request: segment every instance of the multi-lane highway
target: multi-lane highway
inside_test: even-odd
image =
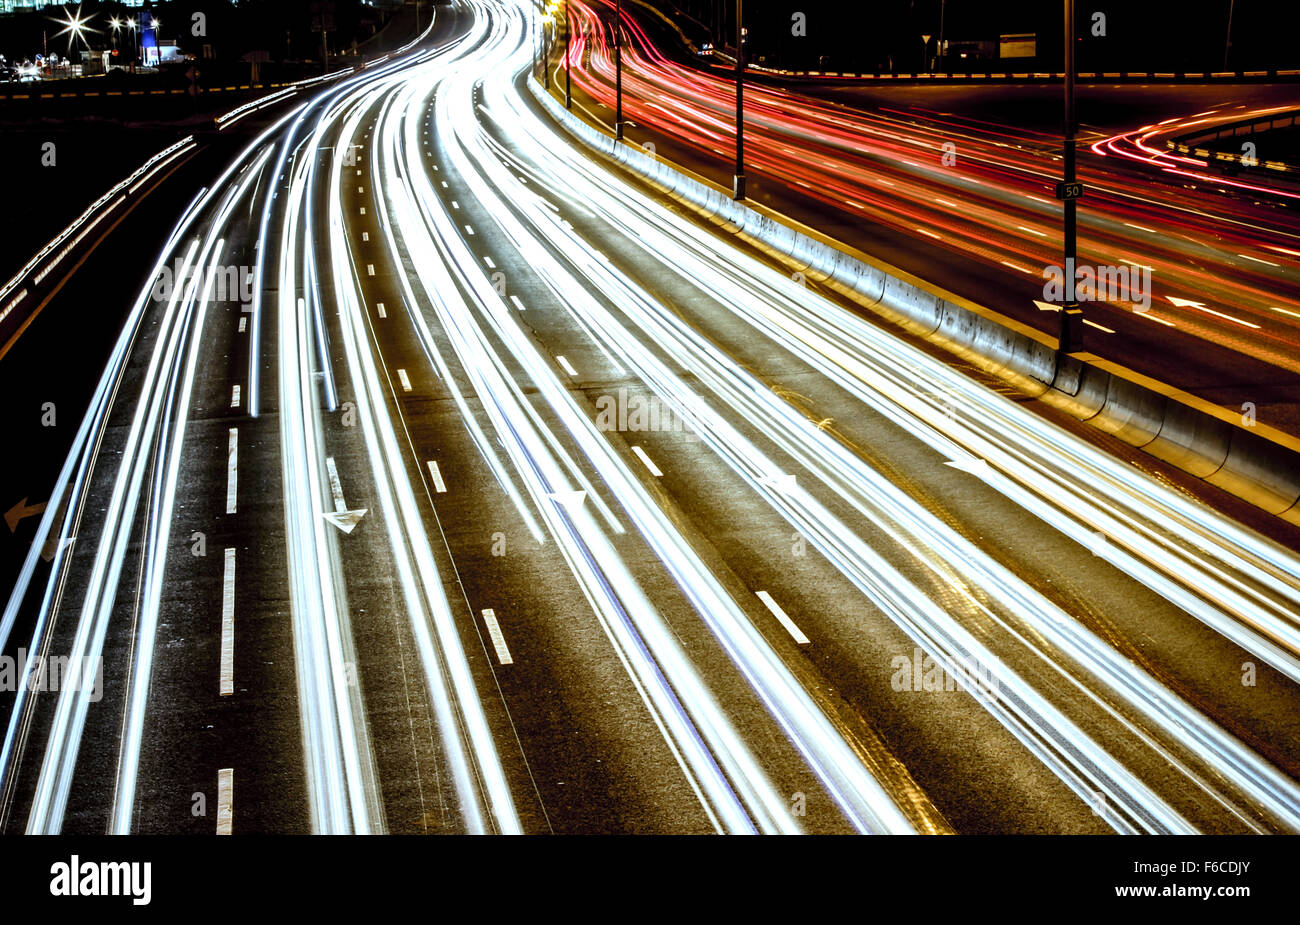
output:
[[[1061,211],[1052,191],[1061,174],[1059,120],[1042,124],[1043,96],[1060,88],[1036,90],[1031,98],[1000,88],[938,88],[850,91],[839,86],[802,92],[763,83],[752,86],[746,100],[746,161],[753,197],[975,301],[1054,335],[1059,324],[1044,301],[1044,268],[1061,264]],[[1300,434],[1300,277],[1296,269],[1300,230],[1292,206],[1295,194],[1208,176],[1204,170],[1161,171],[1116,155],[1107,133],[1086,122],[1080,174],[1088,189],[1079,220],[1079,266],[1129,268],[1130,286],[1085,302],[1087,351],[1236,410],[1249,401],[1264,421]],[[673,33],[635,4],[624,4],[622,92],[625,119],[635,127],[629,137],[708,175],[729,174],[734,163],[735,76],[683,60]],[[1190,123],[1300,107],[1296,87],[1201,87],[1202,91],[1110,88],[1108,116],[1120,138],[1150,137],[1161,124]],[[614,0],[573,3],[572,74],[580,111],[611,124],[615,105]],[[550,65],[556,85],[563,85],[563,31]],[[1150,123],[1121,124],[1157,107],[1153,99],[1172,109]]]
[[[155,265],[156,282],[140,291],[40,521],[0,623],[0,652],[57,655],[102,670],[100,683],[4,693],[0,819],[6,832],[1260,832],[1300,830],[1300,558],[1150,473],[949,368],[684,216],[669,203],[573,147],[528,92],[534,20],[515,0],[466,0],[444,9],[415,46],[342,80],[271,125],[185,207]]]

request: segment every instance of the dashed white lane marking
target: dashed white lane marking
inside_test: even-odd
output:
[[[798,644],[803,645],[809,644],[810,640],[785,612],[766,590],[755,592],[759,598]]]
[[[577,371],[567,359],[567,358],[561,355],[557,355],[556,358],[557,363],[571,376],[575,377],[578,375]]]
[[[493,609],[484,609],[482,613],[486,625],[500,664],[505,665],[513,664],[513,659],[506,644],[504,637]]]
[[[246,316],[240,316],[239,323],[238,330],[240,334],[246,332],[248,320]]]
[[[221,630],[219,695],[228,696],[233,694],[234,646],[234,606],[236,550],[232,546],[224,549],[224,565]]]
[[[358,185],[357,190],[358,194],[364,193],[364,188]]]
[[[465,230],[469,236],[475,236],[475,231],[471,225],[465,225]]]
[[[453,209],[458,210],[460,209],[460,205],[459,205],[458,201],[453,200],[451,204],[453,208]]]
[[[408,392],[412,391],[412,386],[407,373],[405,369],[399,368],[397,371],[400,382],[404,391]]]
[[[361,207],[359,211],[360,216],[361,215],[365,215],[367,214],[366,209],[365,207]]]
[[[218,770],[218,795],[216,835],[231,835],[233,819],[233,768],[227,768]]]
[[[429,470],[437,493],[446,493],[446,486],[444,480],[437,462],[430,459],[427,464]]]
[[[362,235],[363,242],[368,242],[369,240],[369,236],[368,232],[363,232]]]
[[[448,188],[448,184],[447,181],[441,181],[441,185],[444,189]]]
[[[631,450],[638,457],[651,473],[654,477],[662,477],[663,473],[655,464],[641,447],[632,445]]]
[[[241,404],[241,387],[237,383],[232,389],[231,408],[239,408]]]
[[[367,264],[367,270],[368,276],[373,277],[375,276],[375,269],[373,264]]]
[[[510,298],[512,302],[519,311],[525,311],[526,309],[524,304],[516,295],[511,295]]]
[[[230,428],[228,442],[228,478],[226,514],[236,514],[238,447],[238,428]]]
[[[387,318],[386,309],[384,303],[380,302],[376,305],[377,311],[380,318]]]
[[[488,256],[484,256],[483,259],[486,266],[490,269],[496,269],[496,265],[492,258]]]

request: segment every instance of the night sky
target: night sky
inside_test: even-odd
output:
[[[847,3],[837,0],[749,0],[745,4],[747,22],[753,33],[753,55],[768,57],[771,64],[789,67],[816,67],[823,55],[830,70],[878,69],[917,70],[922,60],[920,35],[930,33],[932,55],[939,30],[941,0],[869,0]],[[1223,67],[1229,0],[1187,0],[1183,2],[1076,2],[1079,69],[1083,70],[1217,70]],[[1039,58],[1023,61],[1026,67],[1056,68],[1061,62],[1063,4],[1049,0],[946,0],[944,33],[949,42],[996,41],[1000,34],[1035,33],[1039,36]],[[1229,63],[1230,68],[1285,68],[1300,65],[1300,4],[1237,0],[1233,10],[1233,48]],[[729,0],[677,0],[676,6],[706,23],[719,1],[730,23],[735,4]],[[808,36],[802,39],[790,36],[792,16],[796,11],[808,14]],[[1106,36],[1092,36],[1093,13],[1105,14]],[[655,0],[662,8],[673,5],[671,0]]]

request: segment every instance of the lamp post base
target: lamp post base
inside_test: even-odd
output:
[[[1077,303],[1063,305],[1060,315],[1060,336],[1058,348],[1058,353],[1065,354],[1077,353],[1083,350],[1083,312]]]

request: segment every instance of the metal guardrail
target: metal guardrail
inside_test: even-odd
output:
[[[1300,126],[1300,109],[1287,113],[1277,114],[1264,118],[1252,118],[1181,136],[1166,140],[1166,150],[1186,156],[1204,160],[1209,164],[1213,162],[1230,164],[1247,169],[1260,169],[1300,177],[1300,165],[1277,160],[1262,161],[1240,152],[1212,150],[1210,143],[1220,142],[1227,138],[1246,138],[1275,129]]]

